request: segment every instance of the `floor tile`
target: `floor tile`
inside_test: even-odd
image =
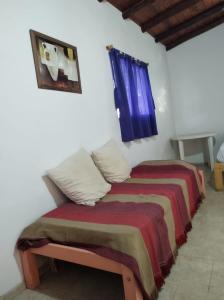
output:
[[[177,291],[173,300],[207,300],[206,297],[207,297],[207,293],[203,293],[205,292],[201,291],[202,292],[194,290],[193,291],[186,288],[187,289],[182,289],[181,291]]]
[[[207,292],[210,281],[212,270],[212,261],[206,261],[202,258],[194,257],[180,256],[182,257],[178,257],[176,265],[173,268],[167,280],[170,284],[172,281],[174,286],[175,284],[178,288],[177,290],[187,287],[189,290],[199,289],[203,289]]]
[[[177,287],[176,287],[169,285],[166,284],[161,290],[159,293],[159,300],[174,300],[175,295]]]
[[[213,269],[210,284],[210,291],[213,292],[217,292],[217,290],[222,290],[224,295],[224,259],[221,261],[214,261],[213,265]]]

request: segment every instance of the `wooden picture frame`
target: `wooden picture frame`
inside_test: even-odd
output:
[[[80,74],[79,67],[77,49],[76,47],[69,44],[43,34],[33,30],[30,30],[30,34],[33,54],[36,73],[38,88],[56,90],[75,93],[82,93]]]

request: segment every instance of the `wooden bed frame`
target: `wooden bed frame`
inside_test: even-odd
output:
[[[53,243],[48,244],[39,248],[31,248],[25,251],[20,251],[21,258],[25,282],[28,289],[33,289],[37,288],[40,283],[39,274],[38,268],[36,260],[36,255],[40,255],[69,262],[78,264],[102,270],[119,274],[122,275],[125,298],[125,300],[143,300],[143,297],[137,282],[136,281],[133,272],[129,268],[122,264],[106,258],[100,256],[90,251],[85,250],[77,248]],[[204,195],[206,195],[205,182],[204,174],[202,170],[199,171],[202,181],[202,187]]]
[[[143,296],[135,279],[133,272],[123,264],[115,262],[115,261],[102,257],[92,252],[85,250],[73,247],[66,246],[58,244],[50,243],[50,244],[43,246],[39,248],[31,248],[25,251],[20,252],[23,270],[26,286],[29,289],[33,289],[37,288],[40,283],[39,274],[36,258],[36,255],[40,255],[61,260],[78,264],[90,267],[119,274],[122,275],[125,298],[125,300],[143,300]]]

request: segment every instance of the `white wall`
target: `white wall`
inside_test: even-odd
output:
[[[220,26],[197,37],[175,48],[167,53],[168,60],[171,79],[174,113],[175,123],[177,134],[209,131],[217,133],[217,139],[215,147],[215,156],[221,142],[224,141],[224,52],[224,25]],[[190,160],[195,160],[201,161],[202,156],[196,155],[202,150],[197,147],[194,154],[194,148],[189,144]]]
[[[21,282],[21,276],[15,256],[15,243],[22,229],[44,213],[56,206],[41,177],[47,169],[55,165],[78,149],[82,145],[88,150],[98,147],[112,137],[119,142],[130,162],[133,165],[144,159],[156,159],[169,158],[173,155],[169,140],[170,136],[174,134],[173,118],[171,111],[166,55],[163,47],[154,43],[153,39],[147,35],[143,35],[135,24],[129,21],[124,22],[120,13],[108,4],[101,4],[96,1],[88,0],[68,0],[64,1],[54,0],[38,1],[22,0],[18,1],[8,0],[1,4],[0,16],[1,56],[1,75],[0,144],[0,186],[1,198],[0,221],[1,234],[0,268],[1,272],[0,283],[0,294],[3,294]],[[120,143],[120,133],[113,102],[113,86],[108,54],[104,47],[108,44],[112,44],[116,47],[149,63],[151,82],[157,110],[159,136],[126,145]],[[48,90],[42,90],[37,88],[33,59],[29,35],[30,28],[54,37],[77,46],[78,51],[83,93],[82,95]]]

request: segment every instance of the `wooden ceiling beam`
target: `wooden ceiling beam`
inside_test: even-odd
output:
[[[188,40],[193,38],[215,27],[224,23],[224,15],[222,15],[222,16],[216,19],[197,28],[193,31],[189,33],[185,34],[179,38],[167,45],[166,44],[166,49],[167,51],[187,41]]]
[[[155,36],[155,40],[156,42],[160,42],[183,30],[188,28],[193,25],[213,15],[223,10],[224,8],[224,1],[221,1],[223,2],[217,4],[206,10],[183,22],[175,26],[170,28],[170,29]]]
[[[155,2],[155,0],[141,0],[137,2],[130,6],[125,10],[123,11],[122,15],[124,19],[127,19],[128,18],[133,14],[139,10],[145,7],[146,5],[151,4]]]
[[[160,13],[154,17],[150,19],[141,25],[141,28],[142,32],[146,32],[146,31],[162,22],[167,19],[187,9],[196,4],[200,0],[184,0],[180,2]]]

